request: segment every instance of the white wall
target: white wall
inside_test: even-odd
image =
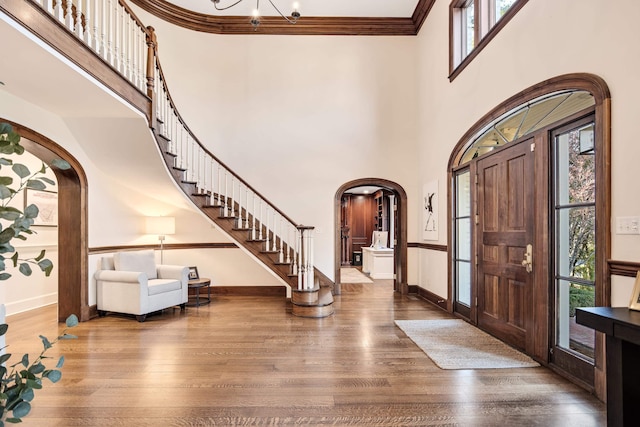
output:
[[[526,4],[492,41],[452,83],[448,82],[448,2],[436,2],[418,37],[420,105],[419,114],[419,177],[421,184],[436,179],[445,184],[447,162],[454,146],[468,129],[485,114],[503,101],[530,86],[555,76],[575,72],[596,74],[603,78],[610,88],[612,97],[612,217],[640,215],[640,198],[629,195],[635,193],[629,183],[635,181],[636,160],[640,157],[640,144],[635,143],[637,136],[638,99],[640,92],[636,69],[640,58],[640,45],[631,41],[637,40],[637,16],[640,12],[640,3],[635,0],[619,0],[612,4],[598,0],[565,1],[537,0]],[[612,235],[612,259],[640,262],[640,236],[624,236]],[[443,275],[447,263],[429,263],[431,256],[422,251],[419,284],[444,297],[446,289],[431,283],[432,275]],[[618,296],[618,287],[623,278],[612,281],[617,304],[628,305],[628,297]],[[446,186],[440,198],[440,219],[446,218]],[[445,222],[441,221],[440,242],[446,244]]]
[[[5,272],[9,273],[13,276],[6,281],[0,282],[3,294],[0,303],[5,302],[8,314],[13,314],[37,307],[57,302],[58,282],[56,273],[58,254],[57,248],[58,238],[57,227],[33,225],[30,229],[35,233],[27,236],[26,242],[15,238],[11,243],[19,254],[19,260],[33,259],[38,256],[41,250],[46,250],[46,256],[54,265],[54,272],[47,278],[37,265],[31,264],[32,272],[31,276],[24,276],[17,269],[12,267],[12,262],[7,260]],[[25,151],[22,155],[6,155],[2,157],[24,165],[33,173],[41,169],[42,163],[38,158]],[[26,192],[22,191],[16,194],[8,205],[24,211],[25,206]],[[20,179],[5,166],[3,170],[3,176],[10,176],[15,179],[12,188],[17,189],[20,184]],[[42,176],[56,182],[55,174],[49,169]],[[57,191],[56,185],[48,185],[47,191]],[[10,224],[8,220],[0,219],[3,228]],[[34,203],[29,198],[28,203]]]
[[[218,35],[190,31],[167,23],[135,7],[142,21],[156,29],[160,60],[174,101],[189,126],[203,143],[225,163],[296,222],[316,227],[315,260],[321,271],[332,278],[334,267],[334,225],[333,210],[335,193],[342,184],[355,179],[372,177],[386,179],[399,183],[408,193],[414,193],[417,173],[416,150],[416,37],[381,37]],[[409,205],[412,228],[416,210],[411,197]]]

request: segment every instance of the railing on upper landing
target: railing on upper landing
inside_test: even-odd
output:
[[[313,248],[313,227],[299,226],[218,159],[196,138],[180,115],[172,99],[158,58],[156,37],[152,27],[145,27],[123,0],[28,0],[39,6],[127,80],[139,91],[151,98],[150,125],[156,135],[167,140],[167,150],[174,158],[174,167],[184,171],[183,179],[194,184],[198,194],[208,196],[210,205],[221,206],[223,216],[235,217],[237,229],[249,230],[251,240],[264,241],[264,250],[276,254],[278,264],[290,264],[290,274],[297,277],[297,289],[304,290],[314,288]]]

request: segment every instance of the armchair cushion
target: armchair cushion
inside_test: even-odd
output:
[[[171,291],[180,290],[181,288],[181,282],[177,280],[173,279],[156,279],[148,282],[148,296],[156,295]]]
[[[145,250],[143,251],[121,252],[116,253],[113,258],[114,260],[114,266],[116,270],[123,271],[133,271],[146,273],[148,280],[157,279],[157,274],[154,251],[152,250]]]

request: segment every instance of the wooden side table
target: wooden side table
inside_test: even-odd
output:
[[[189,290],[193,289],[195,292],[195,297],[189,296],[189,300],[186,305],[193,307],[200,307],[198,306],[209,304],[211,301],[210,278],[200,278],[198,279],[189,280],[188,285]],[[207,287],[207,297],[200,299],[200,291],[202,287]]]

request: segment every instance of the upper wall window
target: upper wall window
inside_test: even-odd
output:
[[[514,15],[528,0],[454,0],[450,5],[450,80],[454,79],[457,75]]]

